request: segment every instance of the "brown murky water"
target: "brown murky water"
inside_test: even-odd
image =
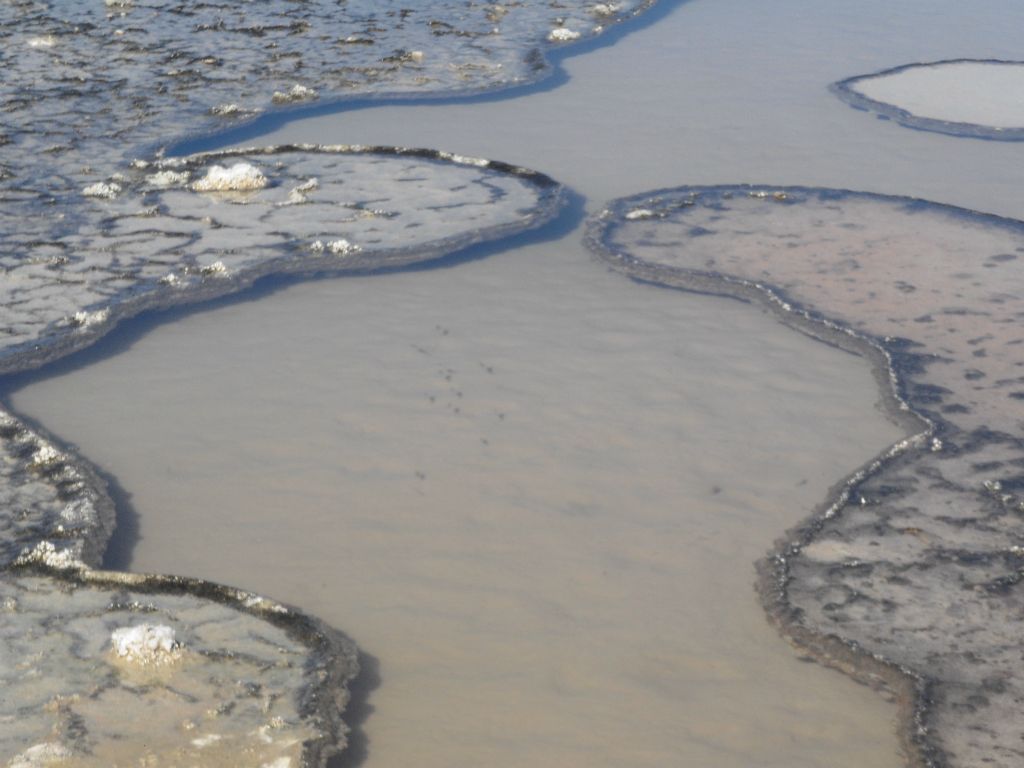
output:
[[[781,328],[759,310],[736,303],[630,283],[593,262],[575,234],[446,269],[306,284],[157,327],[123,353],[17,393],[12,401],[118,478],[140,516],[132,569],[186,573],[244,586],[302,606],[350,633],[380,664],[380,685],[369,697],[367,766],[491,764],[898,766],[891,706],[837,674],[800,661],[767,625],[753,595],[753,563],[782,531],[808,514],[835,482],[900,435],[876,408],[877,388],[863,361]],[[1010,48],[1010,33],[947,21],[930,6],[891,8],[883,38],[872,8],[771,8],[729,1],[692,3],[614,46],[569,62],[570,83],[522,100],[458,106],[377,109],[297,124],[269,138],[431,145],[538,167],[590,196],[595,210],[603,199],[668,184],[764,179],[905,192],[1005,213],[1020,212],[1018,184],[1006,165],[1016,148],[921,134],[869,120],[829,95],[826,85],[847,75],[940,51],[955,34]]]
[[[860,360],[781,329],[755,308],[628,283],[591,263],[573,237],[449,269],[301,285],[257,302],[199,314],[154,330],[124,354],[29,389],[14,399],[107,468],[114,468],[142,518],[132,569],[193,574],[255,589],[304,607],[347,631],[380,662],[381,686],[371,696],[369,765],[540,764],[661,765],[683,761],[720,765],[896,765],[889,710],[870,692],[824,669],[800,662],[765,623],[752,591],[753,562],[778,533],[816,505],[832,482],[898,434],[875,409],[875,384]]]

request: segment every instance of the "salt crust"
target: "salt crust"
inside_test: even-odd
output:
[[[315,100],[318,96],[317,90],[298,84],[294,84],[288,92],[275,91],[272,97],[272,101],[277,104],[294,102]]]
[[[580,33],[566,28],[558,28],[551,31],[548,36],[548,41],[559,42],[566,42],[576,40],[581,36]]]
[[[71,752],[60,744],[52,743],[41,743],[28,748],[8,762],[8,768],[39,768],[59,764],[71,756]]]
[[[122,188],[118,183],[108,183],[98,182],[87,186],[82,190],[82,194],[86,196],[107,199],[115,199],[120,192]]]
[[[15,565],[41,564],[58,570],[81,569],[86,567],[73,549],[69,548],[59,550],[52,542],[44,540],[36,543],[34,547],[24,549],[14,562]]]
[[[314,252],[321,253],[326,250],[336,255],[343,256],[361,251],[361,246],[351,243],[343,238],[325,243],[320,240],[313,242],[310,247]]]
[[[93,312],[83,311],[76,312],[70,319],[70,324],[83,329],[106,322],[109,317],[109,309],[104,308]]]
[[[111,633],[111,645],[116,656],[131,663],[141,665],[162,665],[170,663],[180,658],[182,653],[180,644],[176,641],[174,628],[164,625],[141,624],[131,627],[118,628]]]
[[[192,184],[192,190],[202,192],[231,191],[248,191],[266,188],[269,183],[265,175],[257,168],[251,164],[242,162],[234,164],[229,169],[219,165],[214,165],[210,167],[205,177]]]
[[[177,172],[168,170],[164,170],[156,173],[148,177],[147,181],[149,185],[158,188],[165,188],[182,185],[188,182],[190,175],[187,171],[183,172]]]

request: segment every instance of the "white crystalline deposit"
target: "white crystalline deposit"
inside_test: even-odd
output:
[[[327,243],[319,240],[312,243],[310,247],[314,252],[321,253],[326,250],[335,255],[342,256],[358,252],[362,249],[360,246],[352,243],[345,239],[341,238]]]
[[[62,454],[50,444],[41,442],[39,446],[32,456],[32,463],[35,465],[42,465],[49,464],[62,458]]]
[[[594,14],[600,16],[611,16],[618,12],[621,8],[620,4],[612,3],[601,3],[596,5],[591,9]]]
[[[272,98],[273,103],[286,103],[315,100],[318,96],[317,91],[301,84],[296,84],[286,92],[274,91]]]
[[[559,42],[567,42],[575,40],[581,36],[580,33],[563,27],[559,27],[551,31],[548,36],[548,41]]]
[[[632,210],[625,214],[625,218],[629,220],[647,219],[652,218],[656,215],[652,210],[644,208],[640,208]]]
[[[189,181],[190,175],[187,171],[179,172],[168,170],[162,170],[148,177],[147,182],[150,186],[158,188],[166,188],[184,185]]]
[[[8,764],[8,768],[40,768],[58,765],[71,756],[71,752],[60,744],[52,743],[42,743],[30,747],[14,757]]]
[[[108,199],[113,199],[121,192],[122,188],[120,184],[99,182],[91,185],[87,186],[82,190],[82,194],[89,197],[94,197]]]
[[[478,167],[487,167],[491,164],[488,159],[465,156],[447,152],[438,152],[439,159],[449,160],[456,163]]]
[[[86,311],[80,311],[75,313],[69,320],[69,324],[83,329],[106,322],[109,317],[109,310],[105,308],[100,310],[90,312]]]
[[[344,239],[339,239],[328,243],[327,247],[334,255],[346,255],[360,251],[361,247]]]
[[[225,277],[229,276],[229,271],[225,264],[221,261],[217,261],[207,266],[201,268],[200,272],[203,276],[220,277]]]
[[[284,205],[293,205],[305,203],[308,199],[308,194],[318,189],[319,183],[317,178],[312,178],[290,190],[287,200]]]
[[[84,564],[73,549],[69,548],[58,550],[51,541],[40,541],[32,549],[26,548],[15,560],[16,565],[40,564],[60,570],[85,568]]]
[[[242,162],[232,165],[229,169],[219,165],[214,165],[209,168],[205,177],[192,184],[192,190],[200,192],[235,191],[245,191],[258,190],[267,187],[269,183],[265,175],[256,167],[248,163]]]
[[[97,512],[92,500],[88,498],[79,498],[65,505],[60,514],[60,518],[63,522],[58,525],[58,532],[64,532],[65,524],[73,526],[79,526],[96,520],[97,516]]]
[[[111,633],[111,643],[114,654],[119,658],[134,664],[147,665],[160,665],[170,663],[180,658],[182,653],[180,644],[176,641],[174,628],[163,625],[142,624],[137,626],[118,628]]]

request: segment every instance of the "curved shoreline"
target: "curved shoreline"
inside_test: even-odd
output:
[[[897,74],[916,68],[965,63],[1002,65],[1007,64],[1020,65],[1024,62],[1011,60],[960,58],[927,62],[914,62],[871,73],[852,76],[831,84],[828,89],[840,99],[855,109],[872,112],[885,119],[890,119],[905,127],[962,138],[971,138],[995,141],[1024,141],[1024,128],[1001,128],[974,123],[951,121],[919,116],[897,105],[873,99],[856,90],[856,84],[864,81]]]
[[[834,486],[823,502],[801,523],[786,531],[757,564],[756,593],[771,622],[789,642],[822,664],[835,668],[899,704],[899,736],[910,767],[929,768],[950,764],[950,757],[936,739],[935,710],[938,679],[864,646],[855,639],[807,625],[804,611],[791,600],[792,563],[858,495],[862,505],[870,493],[858,494],[865,485],[903,459],[911,460],[943,449],[943,440],[958,429],[914,406],[906,372],[921,367],[910,360],[901,360],[900,339],[875,337],[831,319],[822,310],[805,308],[769,283],[717,272],[648,262],[611,242],[613,228],[626,222],[632,209],[635,218],[655,219],[694,204],[702,192],[778,200],[780,206],[795,193],[846,195],[937,209],[1024,232],[1023,222],[912,198],[802,187],[772,187],[751,184],[676,188],[643,193],[614,201],[587,223],[586,244],[599,260],[632,279],[702,293],[720,295],[760,305],[783,325],[866,358],[873,371],[888,414],[906,431],[907,437],[884,450]],[[986,490],[999,492],[999,483],[985,483]],[[685,245],[674,242],[674,248],[685,250]]]

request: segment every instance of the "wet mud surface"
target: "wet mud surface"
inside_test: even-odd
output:
[[[681,188],[617,201],[589,225],[589,244],[607,263],[636,278],[768,304],[781,321],[826,341],[864,354],[874,361],[891,410],[913,434],[843,482],[817,514],[777,543],[774,553],[762,563],[761,599],[782,631],[817,657],[905,701],[904,729],[909,757],[916,765],[1019,765],[1024,756],[1018,724],[1024,684],[1021,672],[1021,580],[1024,574],[1024,337],[1024,277],[1015,266],[1024,255],[1024,224],[913,199],[820,189],[735,186]]]
[[[122,766],[219,765],[313,765],[345,742],[345,730],[334,713],[347,701],[346,684],[358,671],[354,644],[317,622],[261,597],[196,581],[100,572],[60,573],[20,569],[0,575],[0,611],[4,652],[0,657],[0,683],[5,691],[0,706],[0,747],[14,765]],[[293,696],[297,679],[303,682],[302,694]]]
[[[88,345],[120,320],[150,309],[237,292],[268,273],[364,272],[408,265],[538,226],[557,215],[563,201],[557,183],[525,169],[439,151],[381,147],[289,146],[167,159],[162,150],[169,142],[238,125],[256,115],[359,94],[476,92],[536,81],[550,71],[545,51],[585,38],[646,9],[650,2],[471,5],[433,2],[426,7],[382,10],[377,3],[304,2],[238,6],[229,3],[169,4],[113,0],[84,3],[24,1],[0,7],[0,108],[6,116],[0,131],[0,371],[28,370]],[[0,726],[3,757],[18,765],[131,763],[136,734],[111,721],[138,706],[158,706],[170,687],[112,681],[121,671],[93,658],[109,640],[108,624],[132,618],[108,606],[96,571],[114,527],[113,505],[101,481],[87,464],[8,414],[1,414],[0,560],[5,615],[4,690],[35,691],[44,698],[6,696]],[[321,701],[281,717],[296,748],[278,755],[254,746],[253,764],[319,765],[342,744],[345,683],[357,667],[349,641],[307,631],[296,635],[288,649],[294,662],[274,668],[252,656],[254,684],[275,701]],[[219,587],[202,582],[121,575],[137,589],[161,596],[141,613],[159,613],[198,643],[208,621],[221,628],[200,654],[236,659],[262,614],[216,616]],[[245,753],[222,724],[219,738],[179,750],[171,738],[147,758],[154,765],[176,760]],[[236,710],[231,695],[194,677],[171,697],[205,708]],[[49,617],[64,613],[82,617],[79,631],[58,632]],[[46,735],[45,719],[21,720],[42,701],[59,723]],[[46,647],[37,659],[20,638],[35,638]],[[55,669],[75,667],[76,677],[57,682]],[[88,715],[60,703],[87,700]],[[283,607],[299,623],[316,623]],[[17,575],[25,568],[40,570],[30,578]]]
[[[1024,62],[993,59],[954,59],[943,61],[909,64],[866,75],[857,75],[832,84],[831,89],[838,97],[855,108],[873,112],[907,127],[959,137],[1007,141],[1024,141],[1024,113],[1019,96],[1024,77]]]

